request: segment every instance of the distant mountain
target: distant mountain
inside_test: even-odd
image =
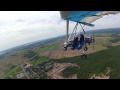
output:
[[[20,49],[24,49],[31,48],[37,46],[41,46],[41,45],[46,43],[53,42],[59,39],[65,38],[65,35],[62,35],[57,37],[45,39],[32,42],[21,45],[8,49],[0,52],[0,55],[7,53],[14,50],[14,51]]]
[[[89,34],[93,33],[93,31],[96,33],[105,33],[116,32],[120,32],[120,28],[109,28],[107,29],[103,29],[93,30],[87,31],[85,32]]]

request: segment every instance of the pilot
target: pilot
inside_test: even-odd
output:
[[[80,38],[79,43],[81,44],[84,40],[84,35],[82,34],[80,34]]]

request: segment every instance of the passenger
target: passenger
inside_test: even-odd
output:
[[[84,41],[84,35],[82,34],[80,34],[80,38],[78,42],[78,44],[76,48],[77,50],[81,49],[84,44],[85,39]]]
[[[66,47],[63,48],[66,50],[67,50],[67,47],[71,46],[72,48],[70,49],[73,49],[73,51],[76,46],[77,44],[78,46],[78,36],[77,36],[73,38],[75,39],[74,40],[68,44],[67,43]]]

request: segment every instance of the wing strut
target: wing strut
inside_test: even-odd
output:
[[[66,20],[66,42],[68,42],[68,38],[69,28],[69,20]]]
[[[78,24],[77,22],[71,34],[68,39],[69,42],[70,38],[74,32],[76,33],[75,29],[76,31]]]
[[[86,34],[85,30],[84,29],[80,23],[79,23],[84,33]]]

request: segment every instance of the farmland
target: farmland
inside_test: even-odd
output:
[[[40,42],[36,42],[29,45],[24,45],[18,48],[16,48],[0,57],[0,77],[6,79],[22,79],[37,78],[41,79],[42,78],[47,79],[51,77],[54,78],[58,78],[56,77],[62,78],[66,78],[71,77],[72,74],[74,79],[75,78],[82,79],[90,78],[103,77],[103,76],[111,79],[116,78],[114,79],[120,78],[119,69],[120,71],[119,63],[120,65],[119,57],[120,59],[120,34],[119,30],[115,32],[111,30],[110,31],[106,31],[102,30],[104,31],[96,31],[95,33],[95,37],[94,52],[93,49],[93,44],[89,45],[88,46],[88,51],[84,52],[88,55],[86,60],[81,60],[82,50],[71,50],[69,47],[67,51],[63,51],[63,44],[65,40],[65,37],[54,38],[52,39],[44,40]],[[69,65],[75,64],[79,67],[73,67]],[[89,37],[93,34],[88,34]],[[55,77],[50,76],[50,77],[47,76],[52,75]]]

